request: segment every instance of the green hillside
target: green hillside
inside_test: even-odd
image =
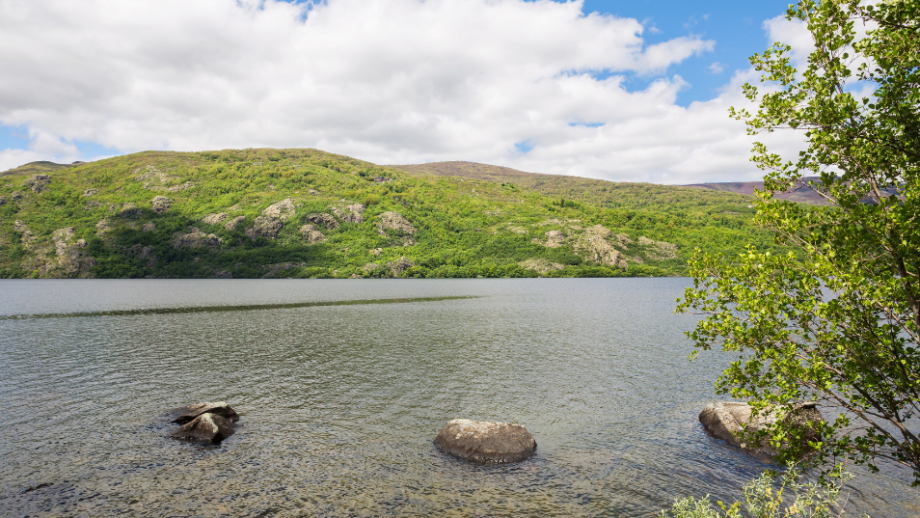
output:
[[[643,184],[624,184],[564,177],[496,181],[402,171],[312,149],[253,149],[194,153],[147,152],[58,168],[46,165],[39,173],[32,164],[0,174],[0,277],[152,277],[159,278],[250,277],[517,277],[540,276],[647,276],[680,275],[695,247],[735,254],[750,242],[769,248],[770,236],[751,224],[750,198],[729,193]]]

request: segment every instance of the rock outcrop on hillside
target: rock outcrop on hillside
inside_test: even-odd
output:
[[[363,213],[365,210],[365,205],[356,203],[354,204],[344,204],[330,206],[330,210],[340,219],[344,222],[349,223],[360,223],[364,221],[363,217]]]
[[[628,268],[628,262],[624,255],[610,244],[607,239],[610,235],[612,231],[601,225],[595,225],[586,229],[582,235],[577,239],[573,247],[576,252],[587,260],[595,262],[602,265],[620,268]]]
[[[223,213],[219,213],[209,214],[202,218],[202,222],[206,224],[213,225],[218,225],[229,219],[229,214],[225,212]]]
[[[160,214],[164,212],[170,208],[174,200],[164,196],[157,196],[152,199],[151,206],[155,213]]]
[[[267,217],[277,219],[283,222],[294,216],[296,213],[296,204],[295,200],[291,198],[287,198],[270,206],[263,210],[262,214]]]
[[[35,174],[30,177],[26,182],[30,187],[33,192],[38,194],[44,192],[47,188],[51,180],[51,176],[40,174]]]
[[[246,235],[252,239],[256,239],[259,237],[264,237],[270,239],[276,238],[283,226],[282,220],[265,216],[260,216],[255,219],[254,225],[245,231]]]
[[[224,226],[224,229],[228,231],[232,231],[236,229],[238,225],[246,220],[246,216],[238,216],[228,221]]]
[[[416,228],[405,218],[397,212],[390,211],[382,213],[378,216],[376,225],[379,234],[386,235],[390,231],[396,231],[403,234],[416,234]]]
[[[305,224],[300,228],[300,232],[304,239],[308,244],[313,244],[325,242],[326,238],[318,228],[315,224]]]
[[[206,234],[196,227],[192,227],[190,232],[186,233],[178,233],[174,234],[173,243],[173,247],[177,249],[182,248],[215,247],[222,243],[222,239],[218,238],[215,234]]]
[[[316,225],[322,226],[330,230],[334,230],[338,228],[339,224],[335,217],[327,213],[314,213],[306,215],[305,219]]]

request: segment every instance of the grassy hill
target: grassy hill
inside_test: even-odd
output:
[[[696,206],[704,208],[715,205],[724,205],[747,210],[753,199],[749,197],[719,189],[704,190],[681,186],[668,186],[655,184],[616,182],[578,177],[524,172],[509,168],[470,162],[453,161],[411,165],[393,165],[389,167],[401,170],[412,176],[449,176],[483,180],[499,183],[507,183],[554,198],[561,198],[607,208],[640,209],[678,213],[691,213]]]
[[[621,184],[576,178],[485,170],[481,177],[444,175],[401,166],[405,171],[311,149],[250,149],[194,153],[147,152],[63,167],[28,165],[0,175],[0,277],[257,277],[508,277],[549,276],[645,276],[680,275],[695,247],[728,253],[740,252],[748,242],[770,248],[770,235],[752,225],[749,198],[736,194],[644,184]]]

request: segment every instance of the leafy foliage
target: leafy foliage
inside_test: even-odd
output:
[[[730,263],[712,254],[702,254],[690,262],[696,285],[687,291],[679,309],[693,308],[715,313],[689,333],[701,350],[716,346],[741,354],[717,382],[718,390],[748,399],[760,410],[772,405],[787,407],[800,399],[817,400],[839,415],[819,430],[824,439],[810,445],[822,449],[812,460],[817,463],[832,456],[853,458],[874,468],[875,459],[887,459],[912,469],[915,484],[920,483],[920,419],[920,212],[920,1],[889,1],[874,3],[846,0],[823,2],[805,0],[790,8],[788,17],[806,21],[816,46],[801,74],[790,65],[789,47],[779,43],[751,60],[765,80],[779,84],[779,90],[761,95],[753,85],[744,86],[749,99],[761,102],[757,115],[733,110],[733,115],[745,121],[751,134],[783,128],[803,131],[809,146],[794,162],[786,162],[757,143],[753,160],[768,173],[755,220],[777,234],[779,242],[801,252],[777,255],[753,247]],[[820,182],[810,183],[834,208],[826,210],[775,200],[772,193],[785,191],[813,175],[820,175]],[[770,433],[777,445],[794,433],[780,421]],[[857,37],[854,22],[871,28],[863,38]],[[792,447],[790,457],[803,452]],[[858,96],[868,88],[874,94]]]
[[[838,503],[842,485],[848,476],[838,469],[822,482],[814,483],[801,482],[801,475],[796,467],[792,466],[779,477],[778,487],[774,487],[777,478],[774,473],[766,472],[743,487],[744,502],[734,502],[730,506],[718,501],[714,506],[708,496],[698,499],[691,497],[676,500],[671,509],[660,514],[661,518],[741,518],[745,516],[753,518],[830,518],[843,515]]]

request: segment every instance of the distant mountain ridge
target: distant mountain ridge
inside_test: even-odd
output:
[[[763,190],[764,186],[764,181],[759,181],[755,182],[724,182],[702,183],[685,185],[685,187],[714,190],[724,192],[731,192],[750,196],[754,196],[754,189]],[[798,189],[790,192],[775,195],[775,198],[797,202],[818,205],[830,205],[825,199],[804,182]],[[817,177],[806,177],[803,182],[811,180],[821,180]]]

